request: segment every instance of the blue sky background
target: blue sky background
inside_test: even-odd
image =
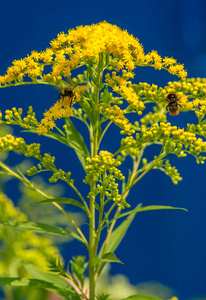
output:
[[[118,26],[139,38],[146,52],[157,50],[161,56],[172,56],[185,65],[188,72],[188,77],[206,77],[206,2],[202,0],[191,1],[185,0],[147,0],[141,1],[127,0],[107,0],[103,1],[93,0],[66,0],[42,0],[18,1],[12,0],[1,3],[0,16],[1,39],[0,54],[0,74],[4,74],[7,68],[14,59],[19,59],[24,57],[33,50],[41,51],[48,47],[50,40],[56,37],[58,33],[80,25],[88,25],[105,20],[110,23]],[[142,213],[137,216],[116,254],[119,259],[124,262],[124,265],[112,264],[111,274],[122,273],[129,277],[132,284],[136,284],[143,281],[158,281],[176,290],[178,298],[183,300],[195,297],[206,297],[206,188],[205,181],[206,165],[196,165],[195,161],[191,156],[180,160],[172,156],[171,161],[178,169],[183,179],[178,185],[174,186],[170,179],[159,171],[151,171],[130,194],[132,201],[138,201],[145,205],[154,204],[184,207],[188,209],[188,213],[181,211],[166,211]],[[7,89],[0,89],[1,111],[14,107],[22,107],[26,110],[32,104],[40,120],[44,111],[49,108],[57,97],[58,92],[49,87],[29,86],[31,87],[14,87]],[[157,71],[150,69],[144,68],[138,69],[134,82],[143,81],[165,87],[168,81],[177,80],[176,76],[171,76],[165,71]],[[63,160],[62,155],[57,161],[61,167],[65,166],[69,170],[75,172],[77,179],[81,169],[79,165],[73,165],[72,153],[68,152],[68,161]],[[183,126],[188,122],[195,119],[192,114],[185,114],[181,113],[176,117],[171,117],[169,121],[174,125]],[[63,151],[54,145],[52,151],[46,147],[51,146],[50,142],[44,146],[43,150],[58,156],[58,151]],[[72,248],[70,254],[75,255],[76,248]],[[113,137],[111,141],[104,145],[109,147]],[[148,152],[148,156],[154,154]]]

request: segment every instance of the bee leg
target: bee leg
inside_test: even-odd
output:
[[[169,109],[169,105],[167,105],[166,108],[167,112]]]
[[[71,107],[76,99],[76,95],[75,94],[72,98],[71,96],[70,107]]]
[[[69,106],[72,107],[74,100],[74,98],[72,97],[69,98],[70,100]]]

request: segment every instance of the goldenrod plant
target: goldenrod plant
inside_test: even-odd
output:
[[[40,286],[48,291],[52,290],[63,299],[96,299],[100,300],[113,299],[106,290],[101,294],[95,294],[95,287],[102,270],[108,262],[122,263],[116,256],[115,252],[137,213],[151,210],[178,209],[174,207],[154,205],[144,206],[136,199],[130,198],[130,190],[138,188],[137,183],[150,171],[154,169],[160,170],[170,177],[175,185],[182,179],[175,166],[171,165],[168,155],[173,154],[182,159],[189,154],[195,157],[197,163],[204,163],[206,148],[206,125],[205,121],[206,107],[206,80],[199,78],[187,78],[187,73],[183,65],[178,63],[174,58],[162,57],[155,51],[146,54],[138,39],[132,36],[128,32],[106,22],[88,26],[82,26],[69,30],[67,34],[62,32],[50,43],[50,47],[41,52],[34,51],[25,58],[14,61],[4,76],[0,76],[0,88],[20,85],[43,84],[59,87],[59,96],[54,96],[53,106],[45,113],[41,121],[37,120],[34,110],[30,105],[27,114],[23,114],[23,109],[15,107],[1,114],[1,124],[17,125],[24,129],[21,138],[10,134],[0,138],[0,151],[17,151],[28,157],[32,157],[37,161],[36,165],[29,169],[26,176],[2,162],[0,164],[2,171],[18,179],[31,189],[43,197],[39,204],[50,203],[60,210],[74,227],[72,232],[63,228],[46,224],[24,221],[2,221],[3,226],[12,226],[16,228],[51,234],[72,236],[85,246],[85,257],[77,256],[73,258],[65,270],[59,259],[52,260],[50,272],[45,272],[40,268],[36,269],[31,265],[25,265],[30,277],[0,278],[0,284],[28,286]],[[47,153],[42,153],[38,143],[27,144],[23,137],[24,131],[54,139],[74,150],[85,174],[84,184],[90,188],[89,195],[85,195],[86,188],[80,191],[74,181],[71,172],[57,168],[51,148]],[[29,177],[46,171],[51,172],[49,182],[54,183],[61,179],[77,196],[72,198],[60,197],[56,198],[48,194],[30,181]],[[178,81],[169,82],[167,86],[163,87],[143,82],[133,83],[135,72],[137,67],[152,67],[158,72],[163,69],[179,78]],[[168,122],[166,117],[170,114],[175,117],[178,113],[184,114],[193,111],[197,118],[197,124],[187,124],[186,128],[180,128]],[[74,206],[86,215],[87,232],[82,230],[69,213],[65,210],[64,205]],[[119,145],[113,153],[102,147],[103,143],[115,128],[115,139],[119,140]],[[157,145],[158,151],[149,162],[145,150],[153,145]],[[123,174],[122,167],[129,156],[132,162],[131,170]],[[74,119],[87,128],[88,134],[75,128]],[[133,295],[123,299],[157,299],[157,298],[138,295]],[[58,119],[64,119],[64,125],[58,125]],[[88,288],[85,284],[86,275],[89,279]],[[108,139],[108,143],[114,142]]]

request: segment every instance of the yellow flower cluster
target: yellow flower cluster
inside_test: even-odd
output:
[[[63,48],[66,48],[66,52],[69,56],[72,62],[78,64],[82,60],[93,59],[97,61],[99,60],[99,55],[104,52],[110,54],[112,54],[116,57],[120,57],[122,62],[126,68],[130,69],[134,69],[134,60],[142,61],[144,54],[142,46],[137,39],[130,35],[125,30],[123,31],[119,28],[106,22],[102,22],[98,24],[94,24],[90,26],[81,26],[76,29],[69,30],[68,35],[63,33],[59,35],[56,39],[51,42],[51,46],[54,51],[58,51]]]
[[[157,52],[157,51],[152,50],[154,51],[152,51],[146,55],[145,56],[145,62],[152,66],[156,69],[160,70],[163,69],[167,69],[169,73],[173,74],[171,75],[176,75],[182,79],[182,80],[186,78],[187,74],[187,72],[188,71],[184,70],[184,65],[182,64],[178,64],[176,60],[173,58],[165,57],[163,60],[162,58]]]
[[[170,82],[167,84],[169,85],[164,88],[167,94],[168,93],[174,91],[176,91],[179,98],[179,102],[182,107],[184,111],[188,111],[193,110],[200,113],[204,115],[206,114],[206,80],[203,78],[189,78],[191,79],[187,79],[184,81]]]
[[[120,89],[123,95],[128,102],[131,106],[132,108],[136,109],[139,115],[143,114],[142,113],[142,111],[145,107],[146,106],[142,103],[144,102],[139,101],[139,98],[132,87],[129,87],[124,85],[120,85]]]
[[[113,91],[123,96],[129,104],[130,106],[130,110],[135,109],[138,113],[140,115],[142,114],[142,110],[144,110],[145,106],[143,102],[140,99],[139,101],[139,97],[134,90],[132,86],[128,86],[129,82],[128,84],[127,79],[125,79],[125,72],[121,72],[123,73],[123,76],[116,76],[116,72],[112,72],[112,78],[108,72],[105,76],[106,79],[105,80],[113,89]]]
[[[73,111],[71,107],[70,106],[71,99],[68,97],[63,98],[65,99],[61,99],[54,104],[49,110],[44,113],[44,117],[38,127],[37,133],[40,135],[47,133],[50,129],[52,129],[56,126],[55,121],[56,120],[64,117],[68,117],[72,115],[73,113]]]
[[[42,122],[38,125],[38,129],[37,131],[39,135],[45,134],[46,133],[51,129],[52,129],[56,126],[55,121],[64,117],[69,117],[74,114],[73,113],[73,109],[71,107],[71,97],[67,96],[57,101],[49,110],[44,113],[44,118],[40,121]],[[75,102],[79,101],[86,88],[85,86],[78,86],[74,89],[75,97]]]
[[[128,122],[130,121],[123,115],[127,112],[124,110],[122,110],[116,105],[111,106],[110,104],[102,103],[99,107],[100,112],[104,115],[104,119],[109,119],[119,127],[122,129],[120,133],[130,135],[134,133],[136,131],[132,128],[132,124]]]
[[[152,66],[159,70],[162,68],[167,69],[170,73],[178,76],[182,79],[186,78],[187,73],[184,69],[183,65],[177,64],[176,60],[167,57],[163,59],[155,50],[145,56],[143,48],[138,39],[129,34],[126,30],[122,30],[115,25],[112,25],[104,21],[100,23],[89,26],[82,26],[69,30],[68,34],[62,33],[58,34],[57,38],[52,41],[49,48],[39,53],[36,51],[31,52],[26,58],[14,61],[11,67],[8,68],[6,75],[0,77],[0,86],[15,85],[22,82],[25,76],[28,82],[28,78],[37,83],[39,79],[55,85],[59,85],[63,77],[71,77],[71,70],[83,65],[88,62],[97,63],[102,53],[111,57],[111,66],[117,69],[126,69],[131,72],[137,66]],[[52,69],[50,73],[44,73],[44,65],[51,65]]]
[[[1,244],[5,243],[6,247],[1,247],[0,272],[1,276],[8,275],[8,271],[12,263],[13,269],[15,265],[17,267],[16,271],[18,275],[20,265],[19,260],[22,260],[31,263],[35,266],[44,270],[48,270],[48,259],[52,257],[55,258],[59,255],[57,249],[52,245],[50,240],[41,237],[30,231],[26,231],[16,230],[10,226],[9,228],[1,225],[0,228],[0,238]],[[1,221],[19,221],[17,222],[27,221],[26,215],[21,212],[19,208],[15,208],[11,200],[7,198],[4,194],[0,193],[0,217]],[[18,260],[18,264],[14,264],[14,257]],[[12,249],[12,253],[9,253],[9,249]],[[8,245],[8,239],[10,244]],[[23,270],[21,267],[21,273]],[[10,256],[11,260],[8,259]]]

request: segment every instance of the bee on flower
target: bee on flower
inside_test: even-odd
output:
[[[65,85],[64,87],[60,89],[58,97],[59,101],[61,97],[63,100],[66,96],[67,97],[70,99],[70,107],[71,107],[76,99],[76,96],[71,85]]]
[[[170,112],[168,113],[173,116],[180,114],[179,113],[179,105],[181,108],[181,106],[178,102],[180,98],[175,92],[169,92],[171,93],[167,94],[165,100],[169,102],[170,103],[166,106],[166,110]]]

